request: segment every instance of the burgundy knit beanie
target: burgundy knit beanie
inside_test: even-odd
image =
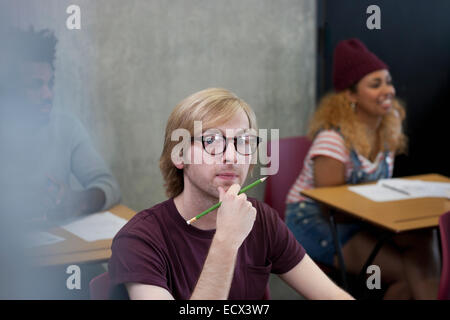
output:
[[[366,75],[372,72],[383,69],[388,69],[388,66],[374,54],[368,50],[366,46],[362,42],[355,38],[347,40],[344,40],[338,43],[334,51],[333,72],[333,83],[336,91],[340,91],[348,88],[357,82]]]

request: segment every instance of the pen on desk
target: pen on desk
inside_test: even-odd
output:
[[[203,216],[216,209],[219,208],[222,202],[220,202],[199,214],[193,218],[187,221],[187,224],[192,224],[190,223],[194,222],[199,219]],[[259,179],[254,182],[251,184],[243,188],[239,191],[238,195],[245,192],[250,189],[259,184],[263,182],[268,178],[266,177]]]
[[[410,193],[404,190],[399,189],[385,184],[380,184],[384,187],[398,192],[409,196],[410,194]]]

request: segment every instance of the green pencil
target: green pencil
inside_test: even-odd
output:
[[[220,202],[218,203],[206,210],[201,213],[193,218],[187,221],[187,224],[192,224],[190,223],[194,222],[199,219],[203,216],[216,209],[219,208],[222,202]],[[239,194],[243,193],[259,184],[263,182],[268,178],[266,177],[259,179],[254,182],[251,184],[241,189],[238,194]]]

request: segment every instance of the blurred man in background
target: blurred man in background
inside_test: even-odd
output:
[[[118,184],[100,156],[95,149],[86,131],[80,122],[73,117],[53,110],[54,64],[57,40],[53,34],[46,30],[37,32],[30,28],[28,31],[12,30],[5,35],[8,42],[3,48],[8,47],[3,60],[0,106],[0,147],[1,161],[0,170],[1,192],[3,196],[8,195],[7,199],[9,214],[17,214],[29,220],[40,220],[63,219],[108,209],[120,201],[120,193]],[[79,182],[80,188],[76,190],[73,181]]]
[[[64,267],[41,269],[34,268],[31,260],[27,258],[26,247],[35,245],[26,241],[27,235],[53,225],[62,223],[68,219],[108,209],[120,201],[120,192],[118,184],[100,155],[95,149],[85,129],[79,120],[70,115],[53,110],[55,72],[54,65],[57,39],[49,30],[37,31],[31,28],[25,31],[14,28],[0,30],[0,213],[1,220],[0,259],[0,284],[2,298],[60,298],[87,297],[67,290],[65,281],[68,276]],[[88,276],[84,274],[83,279],[88,280]],[[84,289],[88,289],[85,282]]]

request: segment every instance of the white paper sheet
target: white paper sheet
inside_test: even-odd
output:
[[[373,201],[379,202],[390,201],[402,200],[411,198],[410,196],[392,190],[381,186],[382,185],[373,184],[375,185],[352,186],[347,188],[356,193]]]
[[[412,197],[416,198],[421,197],[431,197],[446,198],[450,198],[450,183],[437,182],[433,182],[418,180],[413,180],[397,178],[395,179],[382,179],[378,181],[379,185],[390,187],[401,192],[402,191],[408,194]]]
[[[28,248],[32,248],[57,243],[65,240],[65,239],[59,236],[46,232],[35,232],[28,234],[26,237],[26,247]]]
[[[100,240],[109,239],[113,238],[118,231],[128,222],[126,220],[115,215],[108,211],[107,212],[92,214],[87,217],[80,219],[68,224],[60,227],[70,232],[84,240],[90,242]]]
[[[432,182],[418,180],[398,179],[381,179],[375,185],[352,186],[347,188],[352,191],[373,201],[380,202],[429,197],[450,198],[450,183]]]

